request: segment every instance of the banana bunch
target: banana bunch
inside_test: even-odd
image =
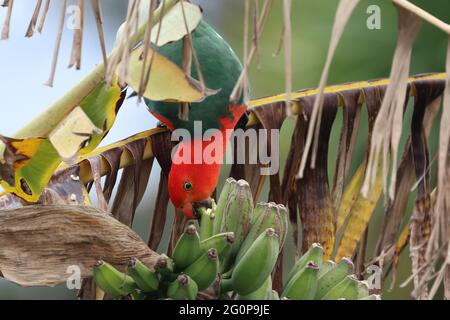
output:
[[[281,294],[282,298],[298,300],[379,300],[381,296],[369,294],[369,288],[366,282],[358,280],[354,274],[354,265],[350,259],[344,258],[337,263],[330,260],[323,262],[323,247],[319,244],[313,244],[311,248],[295,263],[286,280],[286,283]]]
[[[190,223],[177,242],[171,258],[163,254],[159,256],[153,271],[136,258],[131,258],[124,274],[108,263],[100,261],[94,267],[93,276],[98,286],[106,293],[115,299],[125,298],[142,299],[163,298],[178,299],[195,299],[199,291],[207,289],[216,279],[219,273],[219,256],[229,253],[234,241],[234,236],[233,232],[221,233],[201,240],[194,224]]]
[[[259,203],[254,207],[250,185],[244,180],[237,181],[232,178],[228,178],[220,195],[214,215],[213,228],[213,233],[234,232],[235,240],[231,249],[221,262],[220,267],[220,286],[222,295],[235,296],[240,299],[273,299],[278,298],[278,294],[272,290],[271,276],[286,237],[288,226],[287,210],[284,206],[273,203]]]
[[[200,218],[199,222],[190,221],[178,240],[170,257],[164,254],[160,255],[153,269],[149,268],[136,258],[130,259],[126,272],[122,273],[106,262],[99,261],[94,268],[93,276],[98,286],[112,298],[193,300],[198,297],[199,292],[204,291],[210,296],[211,292],[224,299],[259,300],[298,299],[302,300],[361,299],[379,299],[379,296],[369,294],[368,285],[353,275],[353,263],[345,258],[339,262],[323,261],[323,249],[320,244],[315,244],[297,261],[288,275],[283,290],[279,293],[272,288],[272,274],[285,241],[288,228],[288,214],[285,206],[272,203],[258,203],[255,208],[249,184],[243,180],[228,178],[216,204],[214,202],[211,208],[197,208]]]

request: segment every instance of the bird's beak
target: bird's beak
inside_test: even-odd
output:
[[[203,208],[211,209],[212,207],[212,198],[207,198],[207,199],[197,202],[192,203],[192,206],[195,212],[196,211],[198,215],[198,209]]]
[[[200,219],[201,215],[199,209],[202,208],[208,208],[208,209],[212,208],[212,198],[207,199],[190,203],[186,203],[179,207],[176,207],[176,211],[183,214],[186,218],[191,219]]]
[[[176,211],[179,213],[183,214],[187,219],[196,219],[196,216],[195,218],[193,207],[191,203],[186,203],[178,207],[176,207]]]

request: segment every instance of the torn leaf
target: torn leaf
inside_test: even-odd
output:
[[[37,202],[51,178],[63,159],[68,160],[77,156],[78,150],[81,155],[88,153],[95,149],[113,125],[118,111],[126,94],[115,81],[110,87],[104,80],[86,97],[80,102],[79,107],[75,107],[69,115],[53,129],[49,137],[35,137],[23,139],[16,139],[0,137],[5,144],[4,161],[0,163],[0,182],[5,191],[13,193],[28,202],[33,203]]]
[[[185,1],[180,1],[166,14],[164,16],[161,22],[153,26],[151,34],[151,41],[158,46],[162,46],[168,43],[177,41],[181,39],[196,28],[202,19],[202,11],[200,7]]]
[[[201,84],[196,80],[186,75],[181,68],[162,55],[151,49],[148,49],[148,61],[151,61],[154,54],[148,83],[142,95],[150,100],[159,101],[199,102],[209,96],[217,93],[218,91],[206,88],[202,93]],[[142,45],[131,53],[129,61],[129,67],[126,81],[137,93],[141,82],[141,75],[143,71],[148,72],[142,68],[144,51]]]
[[[101,134],[103,131],[95,126],[87,115],[80,107],[76,107],[50,134],[49,138],[51,143],[58,153],[61,159],[65,162],[71,163],[75,160],[79,150],[89,143],[93,133]]]

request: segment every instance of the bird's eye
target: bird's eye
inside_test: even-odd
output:
[[[187,191],[191,191],[192,189],[192,185],[189,181],[185,181],[184,184],[184,189]]]

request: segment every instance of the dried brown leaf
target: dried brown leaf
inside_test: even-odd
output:
[[[30,206],[22,208],[0,211],[0,270],[5,278],[22,286],[53,286],[66,281],[68,276],[67,269],[70,265],[80,267],[82,278],[91,276],[93,267],[96,261],[100,259],[107,261],[119,268],[124,268],[130,257],[137,257],[151,267],[156,261],[158,255],[147,247],[135,232],[111,217],[108,213],[91,207],[71,206]]]
[[[6,2],[3,4],[8,6],[8,11],[7,11],[3,26],[0,40],[5,40],[9,38],[10,25],[12,12],[14,1],[15,0],[10,0]]]
[[[354,9],[359,2],[359,0],[341,0],[338,5],[337,9],[329,47],[326,62],[323,69],[319,85],[317,98],[315,102],[309,123],[308,132],[304,150],[298,174],[298,178],[304,177],[303,176],[306,164],[309,156],[311,144],[314,137],[314,143],[312,151],[312,157],[310,162],[311,168],[315,167],[321,122],[322,112],[324,100],[324,91],[328,77],[329,71],[335,51],[346,26]]]
[[[379,113],[375,124],[374,133],[372,137],[370,154],[365,178],[362,190],[363,194],[367,197],[371,188],[374,184],[378,169],[379,157],[382,156],[382,169],[385,193],[388,191],[387,181],[390,166],[394,172],[397,168],[398,147],[403,124],[403,115],[405,100],[405,90],[407,86],[412,47],[421,26],[421,20],[413,14],[398,6],[397,11],[399,18],[399,33],[391,70],[390,81]],[[392,200],[395,196],[396,174],[392,174],[389,189],[389,196]]]

